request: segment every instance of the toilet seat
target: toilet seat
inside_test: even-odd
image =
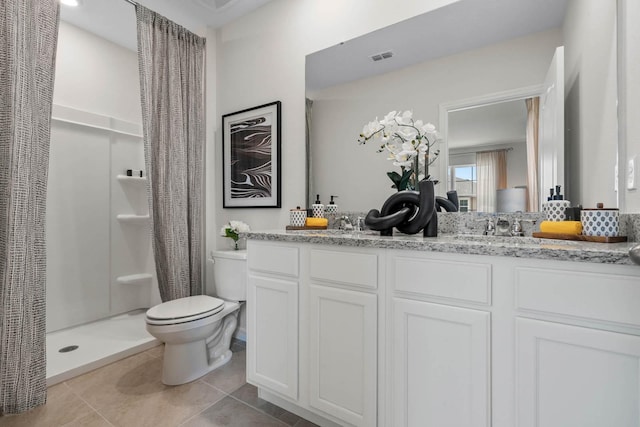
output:
[[[181,298],[160,304],[149,309],[146,314],[146,322],[151,325],[172,325],[190,322],[212,316],[223,310],[225,302],[220,299],[204,295],[198,295],[189,297]]]

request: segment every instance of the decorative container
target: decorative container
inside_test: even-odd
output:
[[[300,209],[300,206],[295,209],[290,209],[290,225],[294,227],[304,227],[306,222],[307,214],[307,209]]]
[[[619,209],[609,209],[600,208],[596,209],[583,209],[581,212],[581,221],[583,229],[582,234],[588,236],[596,236],[613,237],[618,236],[620,232],[619,213]]]
[[[542,203],[542,207],[547,221],[562,221],[566,220],[566,214],[565,210],[570,207],[571,203],[567,200],[553,200]]]

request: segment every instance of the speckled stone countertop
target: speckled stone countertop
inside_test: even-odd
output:
[[[516,257],[520,258],[561,260],[568,261],[610,264],[633,265],[627,251],[638,242],[615,243],[611,244],[543,239],[528,237],[507,237],[455,234],[442,234],[434,238],[425,238],[420,235],[407,235],[397,234],[391,237],[381,236],[377,232],[367,231],[356,233],[330,229],[315,231],[287,231],[283,230],[261,231],[253,231],[243,235],[249,239],[256,240],[304,243],[373,248],[412,250],[479,255]]]

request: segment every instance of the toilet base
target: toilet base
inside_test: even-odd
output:
[[[237,325],[238,308],[225,316],[220,327],[213,336],[200,340],[185,343],[171,344],[165,342],[162,381],[165,385],[179,385],[193,381],[226,364],[232,357],[230,346],[232,335]]]

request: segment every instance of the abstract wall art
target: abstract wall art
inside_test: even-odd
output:
[[[268,207],[281,208],[281,172],[280,168],[281,150],[281,101],[271,103],[228,114],[222,116],[223,156],[223,208],[244,208]]]

